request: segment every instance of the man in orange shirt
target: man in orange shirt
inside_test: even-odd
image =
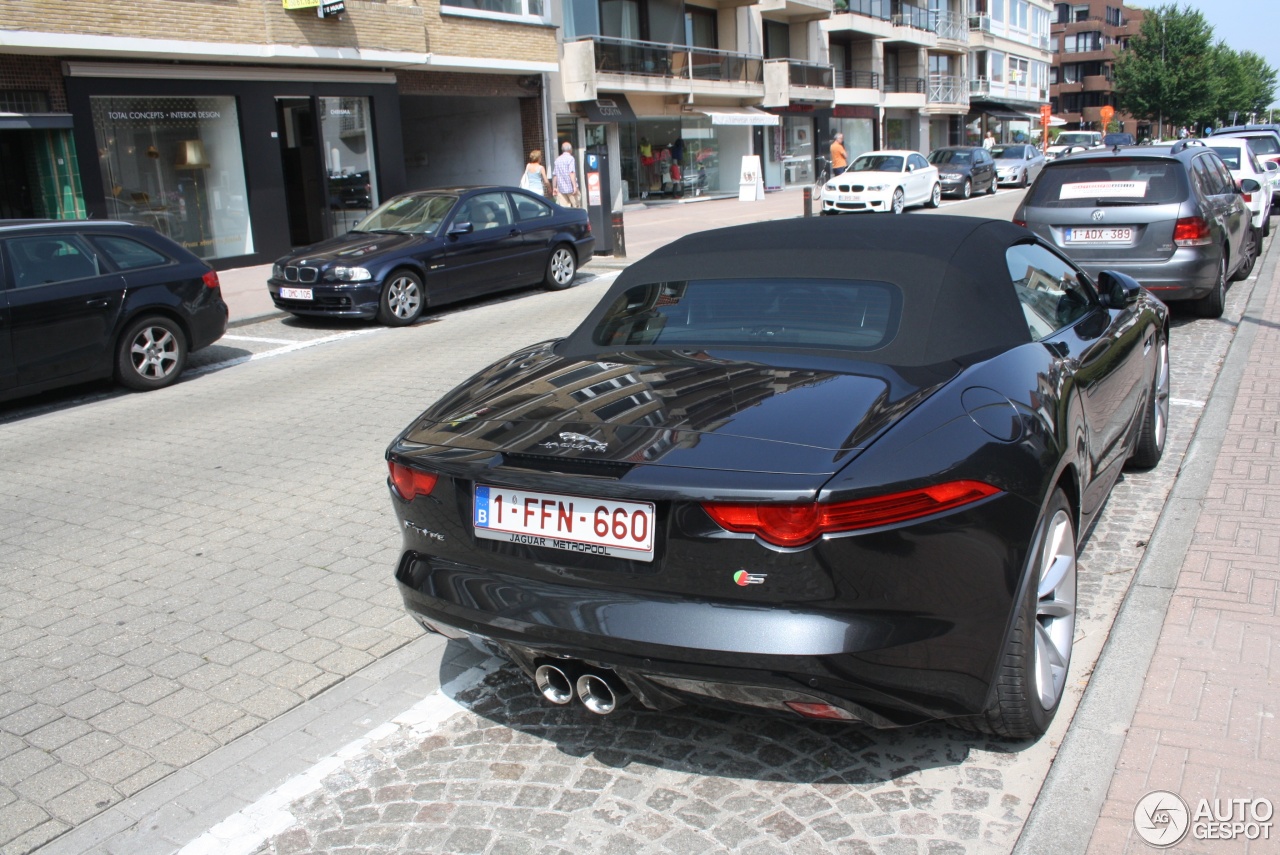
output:
[[[843,133],[837,132],[830,146],[830,161],[832,177],[841,175],[845,170],[847,166],[847,152],[843,144]]]

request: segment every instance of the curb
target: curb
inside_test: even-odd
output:
[[[1116,618],[1075,715],[1013,851],[1013,855],[1082,855],[1088,848],[1139,700],[1203,501],[1209,488],[1258,326],[1245,320],[1260,313],[1270,292],[1279,256],[1269,244],[1253,289],[1153,535]]]

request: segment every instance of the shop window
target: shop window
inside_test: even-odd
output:
[[[97,152],[109,216],[152,227],[205,259],[237,256],[254,253],[237,107],[234,96],[144,97],[94,96],[91,100]]]
[[[365,97],[320,97],[319,101],[322,138],[326,155],[329,198],[328,210],[330,235],[342,234],[348,231],[378,204],[373,156],[373,138],[369,99]]]

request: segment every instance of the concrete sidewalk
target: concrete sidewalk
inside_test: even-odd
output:
[[[1151,851],[1147,843],[1194,853],[1272,853],[1280,851],[1273,805],[1280,800],[1280,656],[1280,609],[1276,598],[1280,572],[1280,470],[1276,455],[1280,421],[1280,288],[1274,287],[1280,253],[1271,249],[1260,263],[1258,279],[1175,485],[1080,707],[1014,852],[1110,855]]]
[[[756,202],[741,202],[736,197],[720,198],[698,197],[681,201],[628,206],[623,213],[627,256],[623,258],[599,255],[583,267],[588,271],[621,268],[680,236],[699,231],[726,226],[801,216],[803,212],[803,195],[801,189],[789,189],[767,194],[764,200]],[[275,309],[267,289],[271,266],[265,264],[219,271],[223,295],[230,308],[230,320],[233,325],[280,313]]]

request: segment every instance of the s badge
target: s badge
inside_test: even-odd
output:
[[[745,586],[764,583],[766,578],[766,574],[753,574],[743,570],[739,570],[734,574],[733,579],[736,584],[740,586]]]

